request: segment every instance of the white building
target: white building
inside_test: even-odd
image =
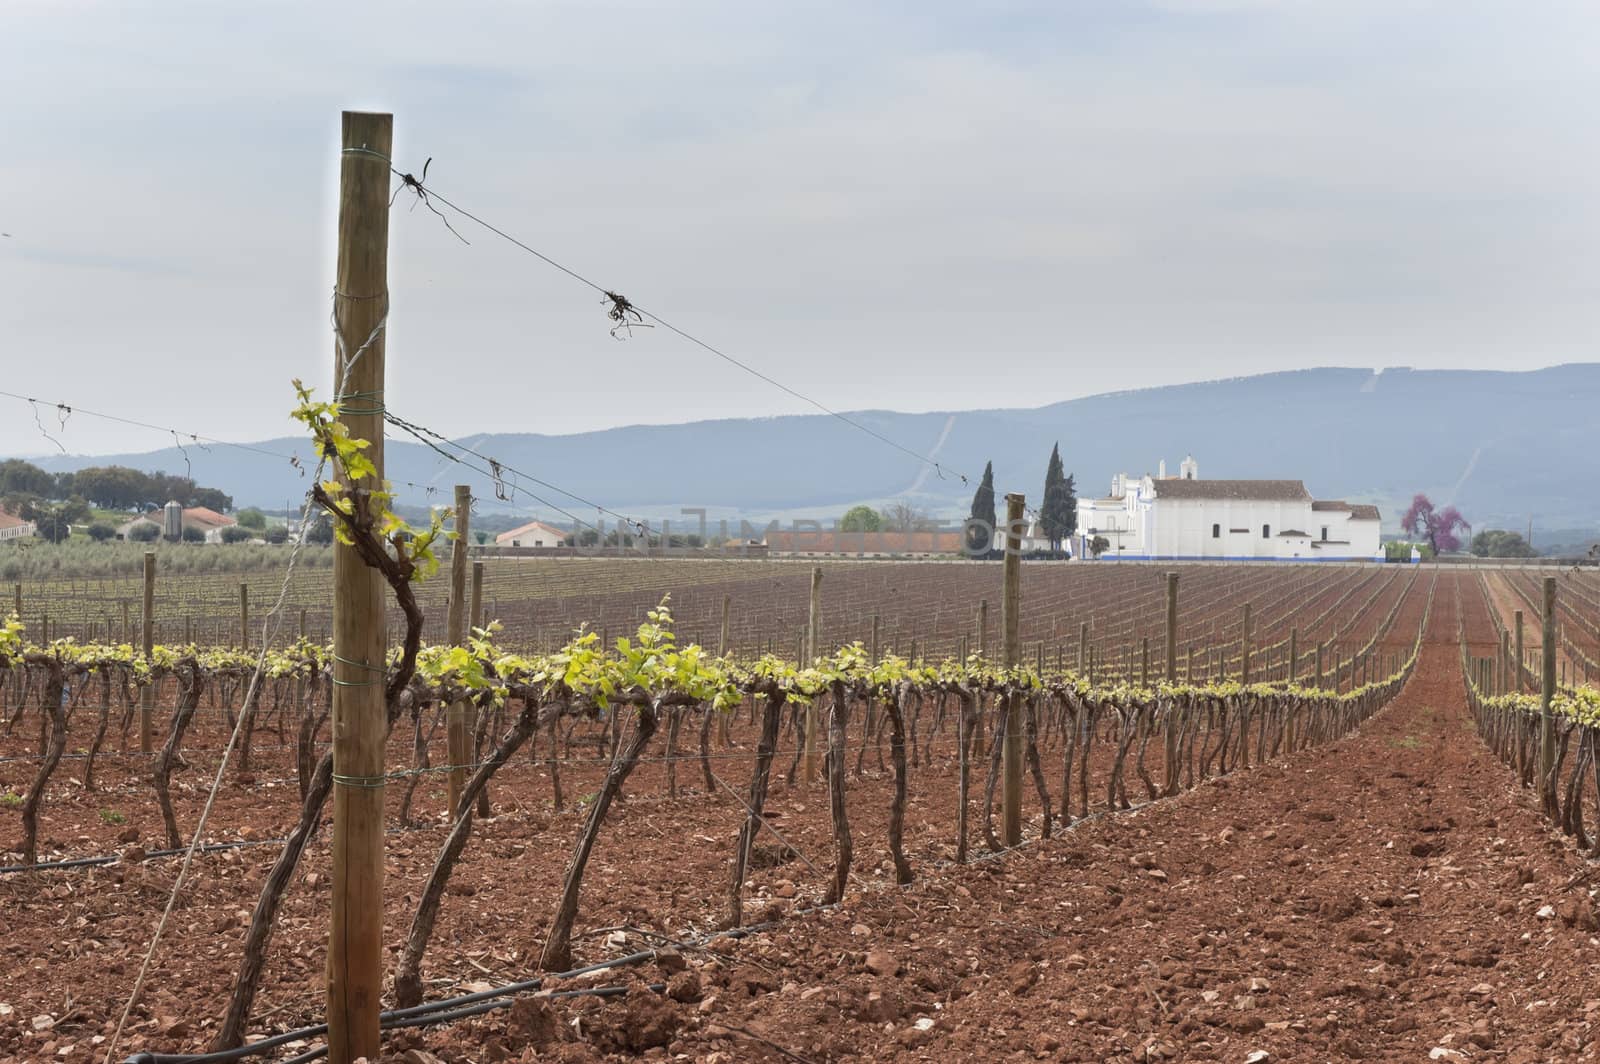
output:
[[[1180,476],[1168,477],[1162,461],[1159,475],[1137,478],[1116,474],[1107,497],[1079,500],[1079,557],[1093,557],[1089,546],[1097,535],[1109,543],[1102,557],[1136,560],[1381,560],[1380,515],[1375,506],[1314,499],[1300,480],[1200,480],[1196,461],[1190,456],[1180,465]]]
[[[545,548],[562,546],[568,533],[538,521],[534,521],[496,536],[496,545],[504,547]]]

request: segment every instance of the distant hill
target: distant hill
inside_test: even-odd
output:
[[[1316,497],[1378,503],[1389,531],[1414,491],[1457,505],[1478,528],[1592,529],[1600,526],[1595,460],[1600,454],[1600,364],[1575,364],[1528,372],[1313,369],[1105,394],[1035,408],[918,414],[863,410],[849,417],[918,453],[935,455],[947,471],[942,477],[908,456],[826,415],[716,420],[665,426],[632,426],[575,435],[483,434],[461,441],[507,464],[620,511],[677,522],[680,507],[706,507],[713,516],[833,518],[851,503],[904,499],[946,517],[964,515],[973,490],[951,470],[975,476],[993,459],[998,488],[1039,496],[1050,446],[1057,441],[1082,495],[1105,492],[1113,472],[1154,473],[1162,457],[1173,471],[1187,452],[1197,457],[1202,477],[1303,479]],[[230,491],[238,503],[280,508],[303,493],[306,482],[286,462],[234,448],[190,446],[186,455],[197,481]],[[402,488],[405,502],[447,501],[454,482],[470,482],[489,507],[561,517],[520,490],[505,504],[492,501],[492,485],[420,445],[391,437],[387,450],[390,477],[439,488],[437,496]],[[115,462],[145,469],[185,470],[185,456],[169,448],[141,454],[33,459],[54,471]],[[531,483],[529,489],[590,521],[593,509]],[[269,450],[308,453],[303,441],[286,437],[260,443]]]

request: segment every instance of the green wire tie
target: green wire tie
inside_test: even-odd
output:
[[[335,686],[346,687],[359,687],[375,685],[382,682],[384,669],[364,662],[355,661],[341,656],[335,653],[332,658],[336,661],[355,668],[364,669],[379,674],[373,678],[361,681],[342,680],[336,677],[332,678],[332,682]]]
[[[356,392],[349,392],[337,397],[336,401],[340,414],[365,415],[382,415],[386,413],[386,408],[382,401],[383,390]],[[358,405],[352,404],[349,400],[369,400],[366,404]]]

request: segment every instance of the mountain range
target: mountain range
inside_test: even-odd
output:
[[[863,410],[836,417],[823,414],[628,426],[578,434],[484,433],[456,440],[504,468],[499,499],[486,461],[464,454],[476,472],[403,435],[392,433],[386,447],[387,470],[406,504],[447,503],[454,483],[469,483],[487,511],[521,512],[560,522],[564,511],[593,522],[596,503],[635,517],[692,525],[682,508],[704,508],[712,519],[832,519],[852,504],[904,501],[939,517],[964,517],[984,462],[994,462],[997,495],[1014,489],[1038,499],[1051,446],[1057,443],[1081,494],[1102,494],[1115,473],[1155,473],[1163,459],[1172,473],[1185,455],[1194,455],[1202,478],[1287,478],[1303,480],[1316,497],[1378,504],[1389,532],[1416,491],[1458,507],[1477,528],[1595,529],[1600,523],[1593,462],[1600,453],[1600,364],[1569,364],[1531,371],[1318,368],[1178,385],[1143,387],[1030,408],[921,413]],[[306,480],[287,460],[229,446],[192,446],[137,453],[31,459],[55,472],[108,463],[181,473],[234,495],[237,505],[298,506]],[[309,457],[304,439],[278,438],[252,444],[264,450]]]

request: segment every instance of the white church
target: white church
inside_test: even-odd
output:
[[[1375,506],[1314,499],[1301,480],[1201,480],[1196,460],[1190,455],[1180,464],[1178,476],[1168,476],[1164,459],[1156,476],[1133,477],[1116,473],[1106,498],[1079,498],[1076,557],[1091,558],[1090,544],[1097,535],[1109,543],[1100,558],[1135,560],[1206,560],[1383,561],[1379,511]]]

